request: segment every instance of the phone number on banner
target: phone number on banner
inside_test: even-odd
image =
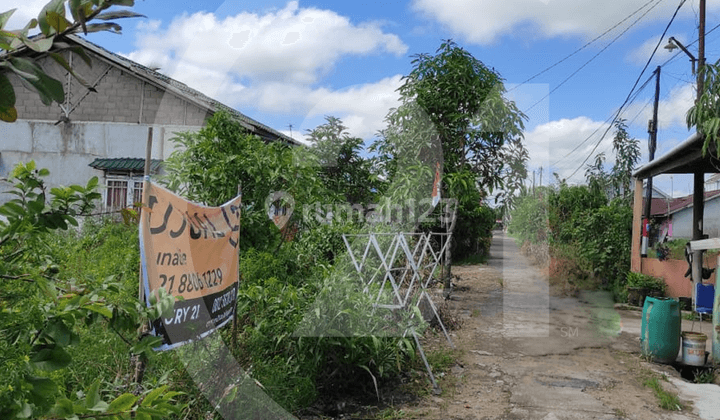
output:
[[[193,292],[198,290],[211,289],[215,288],[221,285],[223,280],[223,274],[221,268],[217,268],[206,271],[201,274],[192,272],[182,274],[178,280],[175,275],[159,274],[160,282],[160,287],[164,287],[170,294],[176,293],[180,294]]]

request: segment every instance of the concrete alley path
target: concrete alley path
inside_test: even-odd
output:
[[[512,239],[496,231],[488,265],[453,267],[453,272],[457,277],[453,296],[444,309],[462,318],[462,327],[451,333],[461,359],[443,378],[446,390],[441,396],[428,396],[419,405],[403,408],[410,418],[438,419],[675,419],[720,418],[720,396],[706,397],[707,390],[720,391],[717,385],[705,385],[695,402],[684,385],[699,386],[683,382],[673,368],[644,361],[640,356],[640,311],[615,311],[610,294],[602,292],[585,292],[573,297],[552,296],[546,277],[522,255]],[[660,408],[653,392],[642,384],[644,379],[666,375],[671,381],[660,381],[669,392],[681,392],[682,411],[667,411]],[[428,345],[449,347],[441,335]]]

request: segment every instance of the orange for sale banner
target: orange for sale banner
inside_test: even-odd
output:
[[[163,287],[169,294],[183,299],[176,300],[172,316],[153,320],[153,334],[163,337],[163,344],[158,350],[167,350],[206,336],[232,319],[236,306],[238,278],[238,249],[241,197],[239,196],[220,207],[207,207],[190,202],[155,184],[147,183],[149,201],[141,213],[140,228],[141,257],[146,305],[150,306],[150,297]]]

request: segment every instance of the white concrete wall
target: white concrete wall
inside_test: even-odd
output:
[[[88,166],[95,158],[145,158],[148,131],[149,125],[100,122],[73,122],[68,124],[45,121],[20,120],[14,123],[0,123],[0,178],[6,178],[17,163],[34,160],[39,168],[47,168],[51,175],[45,179],[50,186],[77,184],[84,184],[93,176],[98,176],[103,182],[103,172]],[[189,131],[197,131],[201,127],[181,126],[160,126],[154,125],[153,130],[152,158],[166,160],[176,147],[170,140],[174,136],[174,132]],[[9,200],[11,196],[4,193],[8,186],[0,183],[0,203]]]

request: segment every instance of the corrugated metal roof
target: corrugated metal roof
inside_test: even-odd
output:
[[[137,172],[144,173],[145,159],[141,158],[97,158],[88,165],[94,168],[101,170]],[[150,169],[152,173],[156,173],[159,169],[162,162],[161,160],[151,159]]]
[[[671,199],[653,198],[651,202],[651,216],[664,216],[675,213],[686,208],[691,208],[693,204],[693,194],[687,196]],[[706,201],[720,197],[720,190],[715,190],[711,191],[704,191],[705,202]]]

